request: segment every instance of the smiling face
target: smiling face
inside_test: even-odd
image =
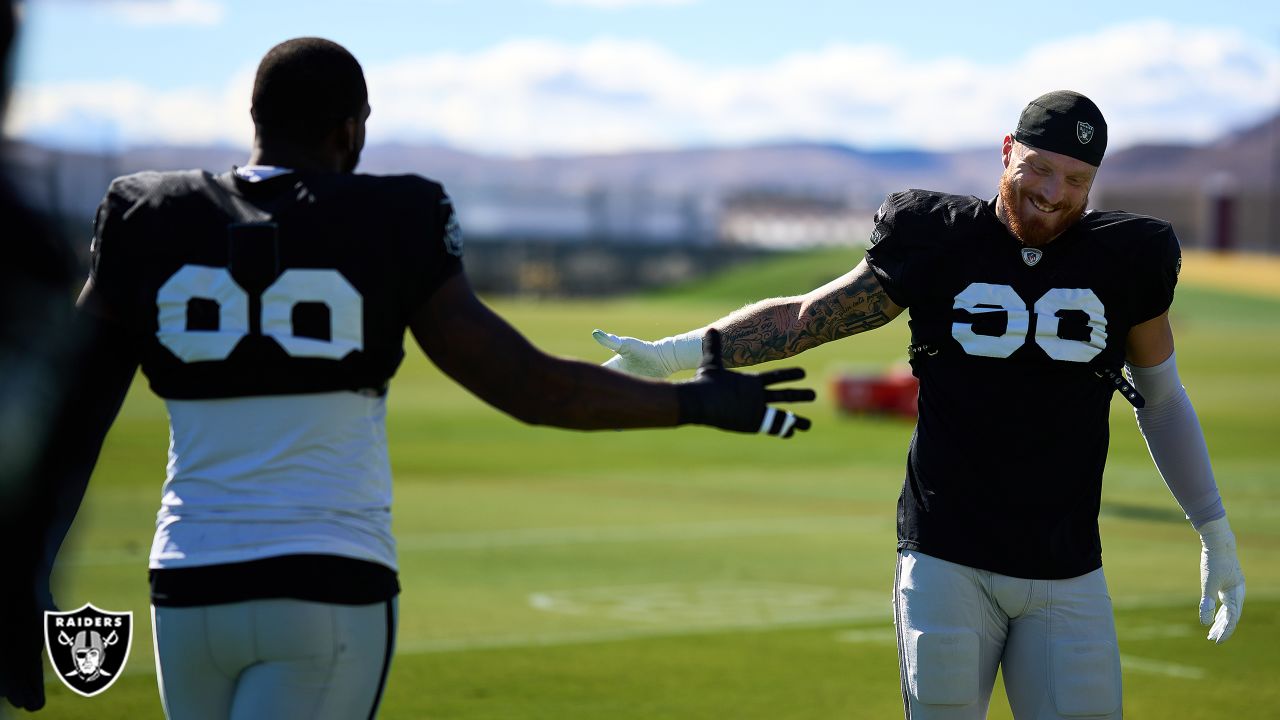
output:
[[[1000,181],[997,216],[1023,244],[1032,247],[1045,245],[1062,233],[1081,217],[1087,207],[1089,191],[1097,171],[1095,166],[1069,156],[1018,143],[1010,136],[1005,137],[1002,153],[1005,169]]]

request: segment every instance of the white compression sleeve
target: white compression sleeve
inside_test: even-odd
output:
[[[1189,520],[1197,529],[1206,523],[1225,516],[1225,510],[1213,474],[1204,436],[1195,411],[1178,375],[1175,357],[1172,353],[1169,358],[1157,366],[1146,368],[1126,366],[1133,384],[1146,399],[1145,408],[1135,410],[1138,425],[1158,470]]]

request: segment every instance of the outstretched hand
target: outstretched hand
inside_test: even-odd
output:
[[[617,336],[596,328],[591,335],[599,344],[616,354],[602,365],[613,370],[636,376],[656,378],[665,378],[679,371],[696,367],[702,350],[701,335],[694,332],[650,342],[629,336]]]
[[[771,385],[801,379],[805,376],[804,369],[791,368],[756,374],[738,373],[725,369],[721,355],[721,335],[715,328],[708,330],[705,337],[703,358],[694,379],[677,384],[681,423],[703,424],[735,432],[760,433],[788,438],[798,431],[808,430],[812,424],[807,418],[769,406],[770,403],[809,402],[815,400],[815,391],[805,388],[769,389]]]

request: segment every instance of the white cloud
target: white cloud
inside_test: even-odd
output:
[[[764,65],[723,67],[696,63],[653,44],[604,39],[577,46],[536,40],[513,41],[471,54],[441,53],[367,66],[371,97],[370,142],[430,139],[477,151],[497,153],[581,152],[802,139],[843,142],[864,147],[921,147],[939,149],[994,144],[1011,129],[1023,104],[1044,91],[1070,87],[1092,96],[1108,116],[1113,147],[1154,140],[1204,140],[1275,111],[1280,93],[1280,53],[1231,30],[1183,27],[1153,20],[1047,43],[1004,65],[956,58],[917,60],[890,46],[838,45],[791,55]],[[251,131],[246,110],[252,71],[248,68],[222,91],[161,92],[130,83],[16,88],[9,133],[34,136],[81,116],[109,118],[122,143],[219,141],[247,145]]]
[[[226,15],[226,6],[218,0],[110,0],[102,5],[104,9],[119,17],[128,24],[140,26],[179,25],[190,25],[211,26],[220,24]]]
[[[1202,140],[1275,111],[1280,91],[1280,54],[1233,31],[1179,27],[1156,21],[1114,27],[1096,34],[1049,42],[1007,64],[986,64],[960,58],[916,60],[889,46],[839,45],[791,55],[763,66],[713,67],[689,61],[655,45],[602,39],[576,48],[547,42],[512,42],[477,54],[426,57],[370,68],[370,81],[380,109],[372,134],[402,136],[424,131],[463,147],[516,152],[592,150],[749,142],[780,138],[832,140],[864,146],[916,146],[946,148],[994,143],[1012,127],[1023,104],[1044,91],[1068,87],[1091,95],[1108,114],[1114,145],[1170,139]]]
[[[98,83],[70,83],[35,87],[19,84],[14,90],[5,134],[72,145],[91,150],[112,150],[126,145],[219,143],[247,146],[252,137],[253,128],[249,113],[253,68],[244,68],[220,90],[190,89],[158,91],[135,82],[126,80]]]

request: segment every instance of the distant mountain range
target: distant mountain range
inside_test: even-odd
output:
[[[1123,183],[1138,189],[1184,189],[1197,188],[1210,177],[1218,173],[1228,173],[1241,188],[1269,188],[1271,193],[1277,193],[1280,182],[1280,113],[1267,121],[1227,134],[1215,141],[1204,145],[1139,145],[1119,151],[1104,161],[1104,171],[1098,180],[1107,184]]]
[[[428,145],[382,145],[366,148],[360,170],[372,173],[417,173],[439,180],[449,188],[501,197],[510,193],[588,194],[599,191],[671,196],[723,198],[741,191],[766,191],[840,199],[855,207],[874,207],[886,192],[909,187],[924,187],[982,196],[993,195],[1001,168],[997,136],[990,147],[949,152],[861,150],[843,145],[807,142],[782,142],[749,146],[630,152],[603,155],[514,157],[493,156]],[[1127,192],[1199,189],[1215,173],[1230,173],[1239,187],[1274,188],[1280,181],[1280,117],[1276,117],[1201,145],[1140,145],[1112,152],[1106,159],[1096,187],[1123,186]],[[28,186],[35,202],[88,218],[111,176],[147,169],[203,168],[220,171],[247,159],[244,149],[225,147],[137,147],[110,158],[19,144],[15,147],[20,183]]]

